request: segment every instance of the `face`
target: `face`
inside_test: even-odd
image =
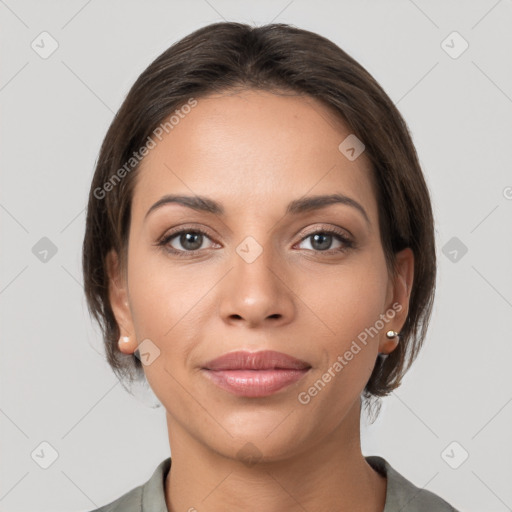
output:
[[[309,97],[276,95],[268,92],[248,91],[202,98],[146,156],[138,173],[132,204],[126,279],[117,271],[112,253],[111,303],[123,335],[131,336],[132,343],[122,349],[131,354],[144,339],[148,355],[144,370],[149,383],[166,410],[170,431],[186,434],[216,452],[234,458],[249,441],[269,461],[297,454],[342,431],[356,433],[360,395],[371,374],[378,353],[389,353],[397,343],[385,337],[389,328],[399,331],[406,319],[412,274],[412,254],[409,249],[399,253],[400,275],[393,281],[388,273],[380,240],[376,196],[372,185],[370,164],[364,153],[351,162],[337,147],[351,132],[320,103]],[[306,363],[304,371],[289,371],[283,382],[283,369],[269,373],[270,388],[259,386],[243,386],[245,393],[218,385],[207,368],[210,360],[237,350],[281,352]],[[156,204],[166,195],[202,197],[209,211],[175,202]],[[343,202],[308,202],[312,197],[337,195]]]

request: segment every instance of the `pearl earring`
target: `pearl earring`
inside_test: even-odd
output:
[[[393,330],[389,330],[386,334],[386,336],[390,339],[394,338],[395,337],[399,337],[400,335],[401,334]]]
[[[130,342],[130,337],[128,336],[121,336],[119,340],[119,344],[126,344]]]

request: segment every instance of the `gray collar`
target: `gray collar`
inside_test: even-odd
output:
[[[459,512],[437,495],[427,490],[419,488],[400,474],[382,457],[374,455],[365,457],[366,461],[377,471],[387,478],[386,498],[384,512]],[[171,456],[159,464],[148,481],[125,494],[113,502],[93,512],[168,512],[165,500],[165,480],[171,465]]]

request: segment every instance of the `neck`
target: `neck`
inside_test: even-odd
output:
[[[165,485],[165,495],[168,512],[203,510],[211,512],[223,512],[227,510],[264,510],[270,512],[316,510],[335,510],[341,512],[361,510],[383,511],[386,497],[386,478],[377,473],[366,461],[361,451],[359,425],[360,404],[356,405],[334,432],[302,451],[287,458],[269,462],[261,461],[249,465],[241,461],[216,452],[190,435],[186,429],[167,414],[172,463]]]

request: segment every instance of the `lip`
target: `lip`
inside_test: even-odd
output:
[[[302,379],[311,367],[308,363],[283,353],[272,351],[249,352],[245,351],[236,351],[224,355],[206,363],[202,369],[205,376],[212,382],[221,388],[238,396],[253,397],[261,397],[270,395]]]
[[[208,362],[204,366],[205,369],[212,370],[270,370],[277,369],[300,370],[308,369],[312,366],[306,362],[283,353],[269,350],[255,352],[241,351],[230,352]]]

